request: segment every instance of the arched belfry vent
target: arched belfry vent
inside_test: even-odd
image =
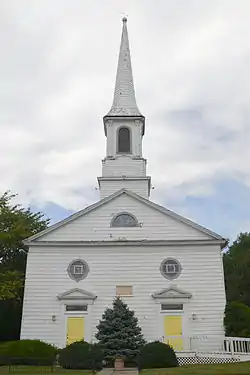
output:
[[[118,143],[118,148],[117,152],[120,153],[131,153],[131,133],[129,128],[125,127],[122,127],[118,129],[118,140],[117,145]]]
[[[111,227],[134,227],[138,226],[138,222],[135,216],[127,212],[121,212],[114,216],[112,220],[111,221]]]
[[[142,119],[144,124],[144,117],[139,110],[136,102],[135,93],[132,70],[129,44],[127,26],[127,19],[125,16],[123,19],[123,24],[121,40],[119,56],[117,70],[113,102],[112,106],[110,110],[104,118],[104,126],[105,124],[105,120],[111,117],[138,117]],[[143,132],[144,134],[144,127]]]

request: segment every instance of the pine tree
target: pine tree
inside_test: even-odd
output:
[[[107,308],[102,317],[102,319],[97,327],[98,331],[96,337],[104,349],[105,357],[107,360],[111,360],[118,356],[123,356],[130,359],[134,358],[138,354],[140,349],[145,343],[145,341],[141,332],[141,328],[138,324],[138,320],[135,316],[133,311],[129,310],[128,306],[118,297],[114,299],[112,308]]]

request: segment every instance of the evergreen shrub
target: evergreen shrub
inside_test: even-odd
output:
[[[76,369],[97,370],[101,370],[103,361],[103,352],[99,344],[90,344],[86,342],[82,341],[78,341],[71,344],[60,350],[59,355],[59,363],[63,368],[68,369]]]
[[[178,366],[178,362],[174,351],[172,347],[168,345],[161,342],[152,342],[145,345],[140,351],[138,358],[138,365],[139,369],[161,368],[176,367]]]
[[[116,297],[111,308],[107,308],[104,312],[102,318],[97,327],[98,333],[97,331],[96,337],[103,348],[106,362],[110,365],[113,364],[114,359],[121,356],[127,366],[136,363],[137,357],[141,348],[145,343],[142,333],[141,328],[138,323],[138,319],[135,315],[134,311],[130,310],[126,303],[124,303],[120,297]]]

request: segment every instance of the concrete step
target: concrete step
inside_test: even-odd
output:
[[[138,375],[138,369],[136,368],[126,368],[122,370],[116,370],[113,368],[104,368],[98,373],[101,375],[120,375],[118,374],[125,375]]]

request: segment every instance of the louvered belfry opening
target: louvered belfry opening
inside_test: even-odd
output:
[[[131,151],[131,138],[130,131],[127,127],[123,127],[119,129],[118,134],[118,153],[130,153]]]

